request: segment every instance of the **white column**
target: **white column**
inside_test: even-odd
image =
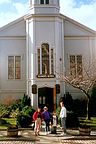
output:
[[[49,61],[50,73],[51,75],[51,48],[49,44]]]
[[[61,32],[62,36],[62,42],[61,40],[62,46],[62,71],[65,76],[65,58],[64,45],[64,22],[62,18],[62,28]],[[65,82],[62,82],[62,91],[64,95],[65,92]]]
[[[28,90],[29,92],[28,88],[29,90],[29,84],[28,86],[29,81],[28,83],[29,75],[29,67],[28,69],[29,65],[29,27],[28,20],[26,20],[26,34],[27,32],[26,36],[27,34],[26,39],[26,90],[27,96],[29,94]]]
[[[42,45],[40,48],[40,74],[42,74]]]

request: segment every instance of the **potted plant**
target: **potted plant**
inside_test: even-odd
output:
[[[79,129],[79,134],[83,136],[89,136],[91,132],[91,130],[90,125],[87,125],[87,123],[83,123],[85,124],[80,124]]]
[[[7,129],[7,136],[11,137],[15,137],[18,136],[18,126],[16,125],[9,125]]]

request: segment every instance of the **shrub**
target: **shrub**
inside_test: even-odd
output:
[[[8,106],[8,108],[10,111],[15,110],[18,108],[19,109],[20,108],[20,104],[19,104],[16,102],[12,104],[13,105]]]
[[[61,98],[61,102],[62,100],[65,106],[68,111],[71,111],[73,107],[73,100],[71,94],[69,94],[69,92],[63,95],[65,96]]]
[[[78,99],[75,99],[73,103],[73,105],[72,112],[73,110],[75,114],[76,113],[79,117],[81,116],[85,116],[86,114],[86,104],[87,104],[86,100],[82,99],[84,100],[80,99],[82,100]]]
[[[87,102],[86,99],[74,99],[76,100],[72,99],[72,98],[71,94],[67,93],[63,95],[65,96],[60,98],[62,99],[59,101],[63,101],[65,106],[68,111],[72,111],[78,115],[79,116],[85,116],[86,114],[86,106]]]
[[[7,106],[1,104],[0,107],[0,118],[9,117],[10,111]]]
[[[17,122],[20,127],[28,127],[32,122],[33,118],[32,118],[34,111],[34,109],[33,108],[29,106],[25,106],[22,110],[17,117]]]
[[[9,125],[7,129],[7,130],[18,129],[18,126],[16,125]]]
[[[87,129],[85,128],[89,129],[90,128],[90,124],[88,125],[87,123],[83,123],[78,126],[81,128]]]
[[[25,107],[26,106],[31,106],[31,101],[30,97],[27,97],[29,96],[24,94],[22,101],[21,99],[20,107],[21,109]]]
[[[56,110],[56,115],[58,118],[58,124],[61,124],[60,117],[60,113],[61,107],[58,107]]]
[[[15,111],[14,108],[10,113],[10,117],[12,118],[16,118],[19,114],[20,112],[18,107]]]
[[[79,125],[79,121],[77,115],[72,111],[68,111],[67,114],[66,122],[66,126],[69,128],[74,127],[78,127]]]
[[[79,121],[77,115],[72,111],[67,111],[66,125],[68,128],[73,127],[78,127],[79,125]],[[58,118],[58,124],[61,124],[60,119],[60,112],[61,108],[59,106],[56,110],[56,114]]]
[[[22,112],[25,116],[26,115],[32,116],[34,112],[33,108],[29,106],[25,106],[22,110]]]
[[[95,84],[92,89],[92,91],[89,105],[89,109],[91,116],[96,116],[96,84]]]
[[[6,120],[0,118],[0,125],[7,124]]]

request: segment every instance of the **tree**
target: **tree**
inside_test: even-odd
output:
[[[90,95],[90,91],[94,84],[95,84],[96,80],[96,65],[95,61],[89,62],[87,63],[83,58],[83,61],[81,56],[81,58],[79,57],[80,59],[77,58],[77,64],[75,64],[74,57],[72,57],[74,58],[70,57],[70,72],[69,72],[65,69],[63,73],[57,73],[59,79],[64,82],[74,87],[75,88],[79,89],[85,96],[87,99],[87,111],[86,118],[88,121],[89,117],[89,107]]]

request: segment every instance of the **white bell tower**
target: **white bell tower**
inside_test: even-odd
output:
[[[58,14],[60,9],[59,1],[61,0],[29,0],[29,4],[30,12],[33,14]]]

